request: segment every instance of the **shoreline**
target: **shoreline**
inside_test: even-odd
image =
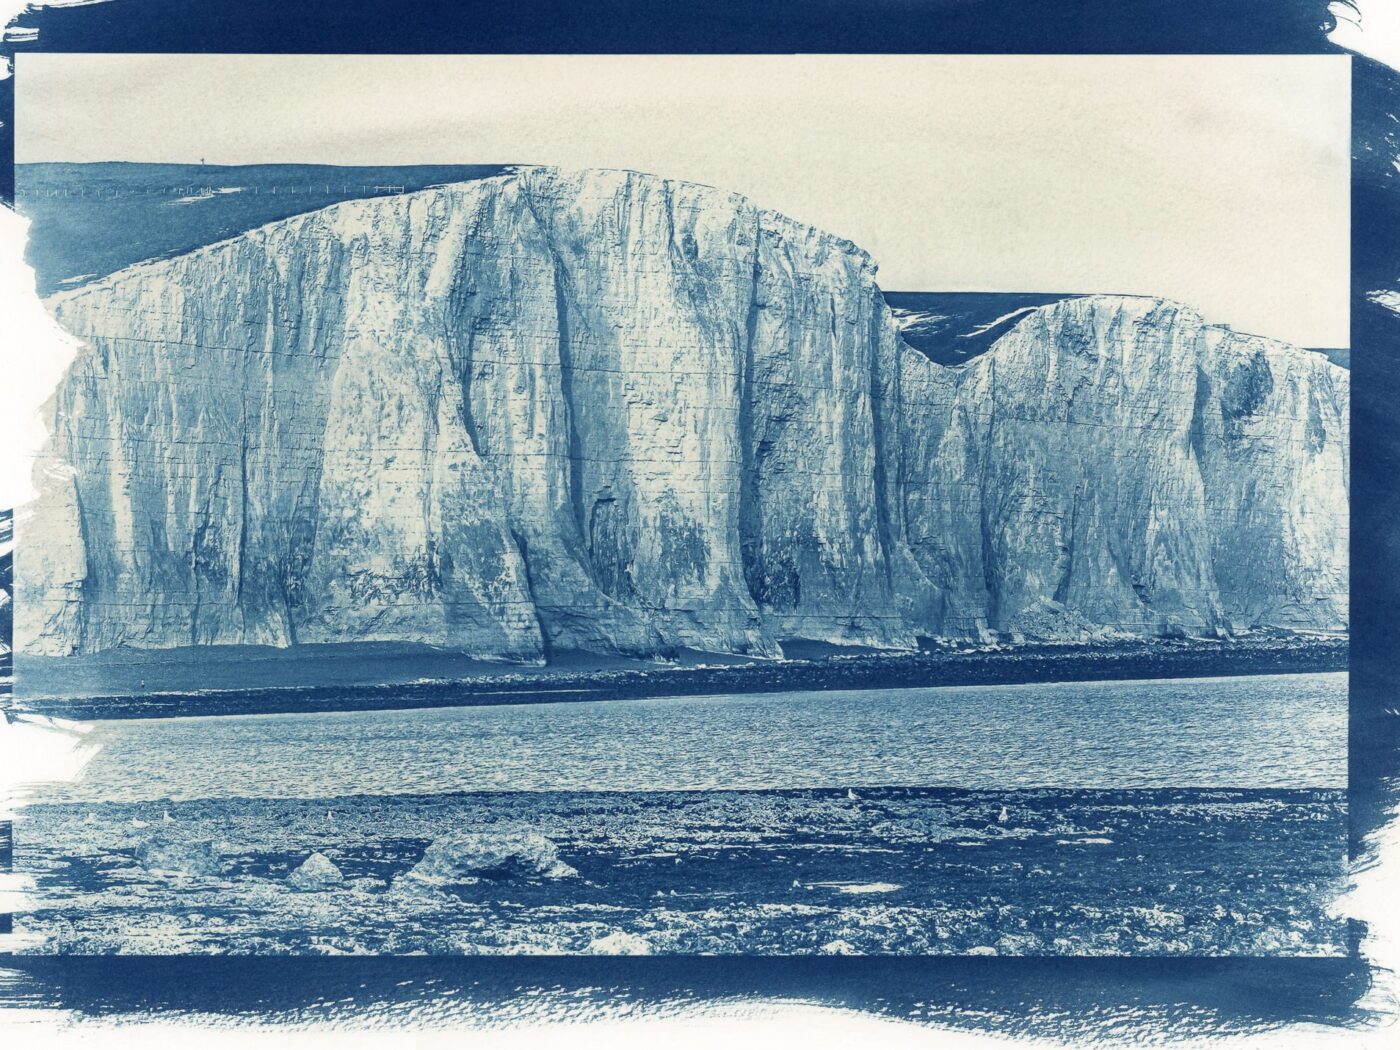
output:
[[[566,662],[538,667],[493,664],[463,676],[413,680],[280,685],[271,683],[241,687],[98,693],[70,698],[16,695],[11,702],[13,712],[84,720],[365,711],[766,693],[1158,679],[1187,679],[1347,671],[1348,639],[1273,635],[1218,642],[1163,640],[1119,642],[1109,645],[1022,644],[1015,647],[943,647],[913,653],[863,652],[776,661],[734,663],[732,657],[713,656],[717,664],[693,662],[688,666],[617,660],[571,667]],[[374,654],[355,657],[374,663]],[[246,666],[258,670],[256,657]]]
[[[226,798],[29,806],[16,860],[36,886],[15,927],[42,953],[316,953],[318,943],[351,953],[605,953],[623,948],[655,954],[820,955],[835,950],[871,955],[987,954],[1076,956],[1117,951],[1335,956],[1345,950],[1346,920],[1325,912],[1345,876],[1345,794],[1338,790],[947,790],[896,787],[773,791],[404,795],[290,799]]]

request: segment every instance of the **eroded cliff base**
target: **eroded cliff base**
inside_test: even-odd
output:
[[[929,643],[917,653],[837,648],[809,644],[788,645],[790,659],[765,661],[688,650],[667,663],[566,651],[545,665],[491,663],[420,646],[378,644],[306,647],[294,650],[231,646],[58,658],[19,656],[16,677],[17,706],[34,712],[83,719],[401,709],[428,707],[595,701],[628,698],[1080,681],[1191,678],[1346,671],[1349,641],[1343,636],[1262,632],[1230,640],[1140,639],[1093,645],[1055,643],[995,644]]]

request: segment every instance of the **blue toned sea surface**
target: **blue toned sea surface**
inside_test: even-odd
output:
[[[38,790],[15,829],[15,869],[35,879],[31,908],[15,920],[34,951],[73,953],[632,953],[1138,955],[1343,955],[1347,925],[1329,910],[1345,879],[1346,675],[1323,675],[778,694],[397,711],[128,720],[99,723],[84,741],[100,748],[81,781]]]

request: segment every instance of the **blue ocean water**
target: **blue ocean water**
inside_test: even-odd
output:
[[[479,791],[654,791],[882,786],[949,786],[981,789],[1155,787],[1327,788],[1346,786],[1346,674],[1326,674],[764,694],[360,712],[125,720],[100,723],[84,742],[100,749],[79,782],[44,791],[45,801],[123,801],[233,797],[316,797]]]
[[[99,724],[87,739],[101,748],[80,782],[38,792],[16,832],[15,868],[35,881],[34,905],[15,924],[41,953],[254,954],[887,954],[1340,956],[1347,949],[1346,923],[1327,910],[1345,878],[1345,674],[700,697],[418,710],[126,720]],[[445,882],[414,878],[429,851],[446,852],[460,868]],[[546,864],[519,853],[502,868],[487,855],[522,836],[546,851]],[[316,854],[335,876],[310,888],[288,877]]]

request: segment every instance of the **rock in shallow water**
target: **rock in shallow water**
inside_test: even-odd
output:
[[[221,869],[218,853],[210,840],[187,840],[164,834],[159,834],[142,842],[137,848],[136,855],[139,862],[149,871],[187,875],[218,875]]]
[[[589,944],[587,950],[589,954],[612,955],[652,955],[652,946],[645,937],[619,930],[592,940]]]
[[[443,886],[473,882],[481,878],[535,878],[558,879],[576,876],[577,870],[560,860],[557,848],[553,842],[535,831],[493,831],[456,833],[438,838],[431,843],[421,860],[404,877],[407,881],[434,886]]]
[[[297,890],[311,891],[325,889],[341,885],[344,881],[343,875],[338,867],[321,853],[315,852],[286,878],[288,885]]]

